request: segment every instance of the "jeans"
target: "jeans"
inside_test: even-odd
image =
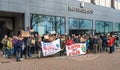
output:
[[[11,54],[11,49],[6,48],[7,59],[8,58],[10,58]]]
[[[22,48],[17,48],[16,53],[16,61],[20,61],[20,59]]]
[[[6,55],[6,46],[4,44],[2,48],[3,55]]]
[[[111,48],[112,48],[112,52],[116,51],[115,50],[114,44]]]
[[[93,44],[95,53],[97,53],[98,44]]]

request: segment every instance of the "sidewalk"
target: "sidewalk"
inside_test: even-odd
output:
[[[120,48],[117,48],[116,51],[111,54],[107,53],[108,52],[93,54],[92,53],[88,54],[79,56],[71,56],[69,57],[65,56],[61,56],[49,57],[37,59],[26,59],[20,62],[16,62],[14,58],[10,59],[8,59],[0,57],[0,62],[1,62],[0,66],[0,70],[120,70]]]

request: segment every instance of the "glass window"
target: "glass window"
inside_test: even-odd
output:
[[[92,29],[92,20],[86,20],[73,18],[71,18],[69,19],[70,27],[69,25],[70,29]]]
[[[95,0],[96,5],[100,5],[100,0]]]
[[[81,29],[92,29],[93,28],[92,25],[93,27],[92,20],[81,20]]]
[[[115,8],[118,9],[118,0],[115,0]]]
[[[84,0],[84,2],[91,3],[91,0]]]
[[[120,23],[115,23],[114,26],[114,31],[120,31]]]
[[[118,3],[118,9],[120,9],[120,0]]]
[[[112,26],[113,28],[112,22],[108,22],[100,21],[96,21],[96,33],[105,33],[112,32]]]
[[[106,0],[106,7],[111,7],[111,0]]]
[[[78,29],[79,27],[79,23],[80,23],[79,19],[75,19],[71,18],[69,20],[71,30],[72,29]]]
[[[101,6],[105,6],[105,0],[100,0],[100,4]]]
[[[57,33],[64,34],[65,32],[65,18],[63,17],[50,16],[40,15],[32,14],[31,17],[31,28],[35,30],[36,31],[41,35],[49,33],[51,33],[51,31],[56,31]]]

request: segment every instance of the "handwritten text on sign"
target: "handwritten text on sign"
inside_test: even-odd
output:
[[[75,55],[86,54],[86,43],[77,43],[79,44],[74,44],[66,47],[67,56],[71,56]]]

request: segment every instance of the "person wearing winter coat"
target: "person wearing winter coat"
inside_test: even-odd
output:
[[[17,42],[16,53],[16,60],[17,62],[21,61],[20,58],[22,52],[22,48],[24,41],[23,43],[23,38],[19,37]]]
[[[8,60],[9,59],[11,55],[11,51],[13,46],[12,39],[13,38],[9,37],[7,43],[6,52]]]
[[[2,48],[3,56],[4,58],[6,56],[6,52],[7,42],[7,35],[4,35],[4,37],[1,42],[3,46]]]

